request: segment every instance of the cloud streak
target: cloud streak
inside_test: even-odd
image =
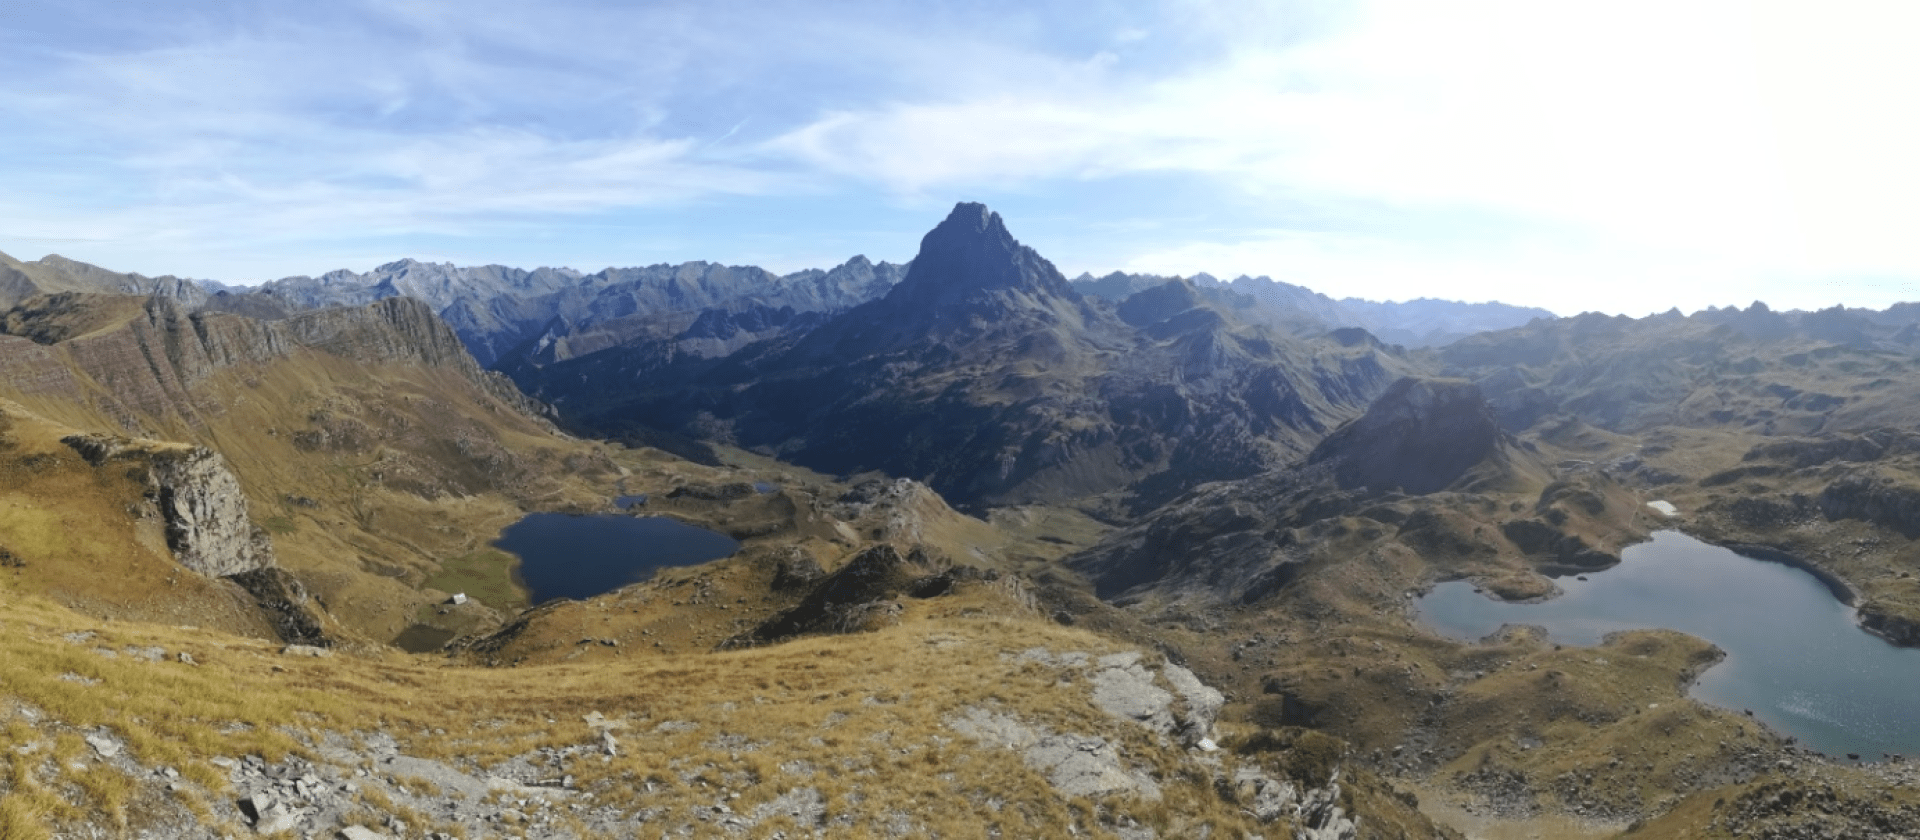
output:
[[[21,15],[0,33],[0,114],[11,127],[0,139],[0,243],[77,240],[76,255],[139,270],[176,270],[233,280],[235,271],[317,272],[334,266],[306,263],[418,242],[504,259],[534,253],[552,229],[674,228],[682,216],[755,218],[806,201],[785,235],[798,242],[882,212],[919,213],[964,196],[1033,207],[1041,229],[1084,268],[1267,273],[1371,295],[1503,296],[1562,309],[1592,308],[1577,287],[1647,281],[1650,295],[1692,278],[1703,303],[1791,293],[1811,279],[1872,275],[1863,297],[1912,296],[1899,278],[1920,276],[1907,233],[1920,226],[1917,122],[1889,104],[1914,100],[1920,65],[1909,49],[1920,21],[1894,4],[1634,3],[1577,6],[1496,0],[1461,2],[1048,4],[760,4],[735,10],[701,3],[477,2],[287,6],[74,4],[57,16]],[[682,259],[690,254],[630,253],[612,236],[587,244],[576,234],[570,251],[607,263]],[[684,234],[710,257],[739,230]],[[1547,300],[1542,277],[1567,293]]]

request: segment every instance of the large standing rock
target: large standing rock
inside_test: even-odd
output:
[[[167,524],[167,540],[180,564],[209,577],[224,577],[263,568],[272,564],[271,545],[265,533],[250,522],[246,500],[238,482],[220,455],[208,449],[196,447],[189,450],[157,454],[154,458],[149,479],[157,492],[159,506]]]
[[[166,525],[167,542],[178,563],[207,577],[226,577],[273,566],[272,546],[266,533],[251,523],[246,496],[221,455],[204,447],[181,447],[100,435],[73,435],[61,440],[96,468],[110,461],[127,461],[145,465],[152,496]]]

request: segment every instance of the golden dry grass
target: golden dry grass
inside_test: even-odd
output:
[[[1205,778],[1182,776],[1180,754],[1090,706],[1084,689],[1062,689],[1060,672],[1009,656],[1032,646],[1106,653],[1113,643],[1084,632],[1027,621],[940,615],[916,606],[897,627],[858,636],[814,638],[758,650],[513,669],[471,669],[390,653],[312,659],[281,656],[275,646],[210,631],[119,621],[104,624],[10,585],[0,591],[0,718],[10,743],[40,743],[39,749],[6,754],[4,836],[33,837],[34,826],[127,821],[139,792],[133,782],[105,763],[93,762],[80,733],[109,730],[144,767],[170,766],[209,791],[224,788],[225,772],[207,762],[214,756],[312,754],[307,746],[323,732],[383,731],[395,735],[409,754],[479,769],[545,748],[599,743],[583,717],[597,711],[618,724],[618,756],[581,755],[565,769],[600,800],[685,814],[732,790],[734,811],[745,813],[795,787],[816,787],[832,813],[854,816],[835,836],[885,835],[889,815],[901,814],[921,830],[947,837],[978,836],[991,825],[1011,836],[1061,836],[1071,825],[1099,837],[1089,804],[1064,800],[1013,751],[980,746],[945,729],[947,717],[968,706],[992,707],[1054,730],[1101,734],[1162,778],[1169,797],[1159,804],[1121,798],[1100,807],[1151,824],[1192,826],[1201,815],[1234,832],[1249,828],[1218,805]],[[148,646],[165,649],[168,659],[152,663],[123,653]],[[174,661],[183,650],[199,665]]]

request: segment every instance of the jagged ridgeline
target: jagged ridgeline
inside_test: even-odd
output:
[[[0,260],[0,302],[39,292],[80,289],[168,296],[190,310],[230,311],[274,320],[309,309],[407,297],[429,303],[481,364],[507,373],[525,390],[559,407],[561,420],[578,431],[656,446],[712,463],[702,440],[737,444],[838,473],[874,468],[923,479],[963,507],[1101,497],[1137,513],[1199,481],[1255,474],[1302,454],[1329,428],[1357,414],[1387,382],[1411,370],[1402,353],[1354,329],[1361,326],[1411,345],[1430,344],[1474,330],[1516,324],[1548,313],[1495,304],[1343,302],[1267,278],[1167,278],[1118,274],[1067,283],[1051,264],[1014,240],[996,215],[979,205],[963,205],[923,242],[922,270],[856,257],[833,269],[776,275],[757,268],[697,262],[595,272],[395,262],[363,274],[344,271],[272,281],[252,290],[113,272],[54,257],[31,263]]]
[[[1142,510],[1200,481],[1253,475],[1306,453],[1327,431],[1356,415],[1409,365],[1401,354],[1358,333],[1305,338],[1238,320],[1233,310],[1213,305],[1189,283],[1175,279],[1118,304],[1079,294],[1050,262],[1014,239],[999,215],[978,204],[962,204],[925,237],[905,277],[883,296],[832,316],[808,331],[748,346],[721,359],[667,358],[645,349],[612,350],[542,367],[512,369],[522,386],[583,428],[611,435],[632,427],[655,428],[762,449],[805,466],[841,474],[873,469],[924,480],[958,505],[980,506],[1112,496]]]
[[[69,291],[160,296],[174,299],[189,311],[216,310],[272,320],[315,309],[362,306],[402,296],[424,302],[447,323],[481,365],[494,368],[524,358],[526,363],[543,364],[627,343],[662,341],[697,356],[720,355],[785,326],[792,318],[839,311],[879,295],[899,280],[906,267],[857,257],[831,270],[811,269],[780,276],[754,266],[728,266],[703,262],[609,269],[589,274],[567,268],[522,269],[496,265],[465,267],[403,259],[363,273],[341,270],[317,276],[289,277],[250,287],[117,272],[55,256],[27,263],[0,254],[0,307],[11,306],[36,295]]]

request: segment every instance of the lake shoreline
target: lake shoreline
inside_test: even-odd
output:
[[[1920,754],[1920,728],[1905,713],[1910,697],[1920,696],[1920,650],[1889,643],[1900,627],[1876,628],[1871,605],[1857,606],[1858,596],[1836,576],[1791,553],[1766,545],[1708,542],[1672,528],[1626,550],[1622,564],[1579,581],[1560,580],[1565,589],[1559,597],[1535,603],[1506,602],[1464,578],[1436,583],[1409,603],[1418,626],[1445,638],[1471,645],[1516,627],[1537,628],[1555,643],[1584,648],[1603,646],[1633,630],[1671,630],[1711,644],[1719,655],[1687,669],[1684,692],[1693,702],[1747,714],[1768,731],[1833,759],[1849,755]]]

